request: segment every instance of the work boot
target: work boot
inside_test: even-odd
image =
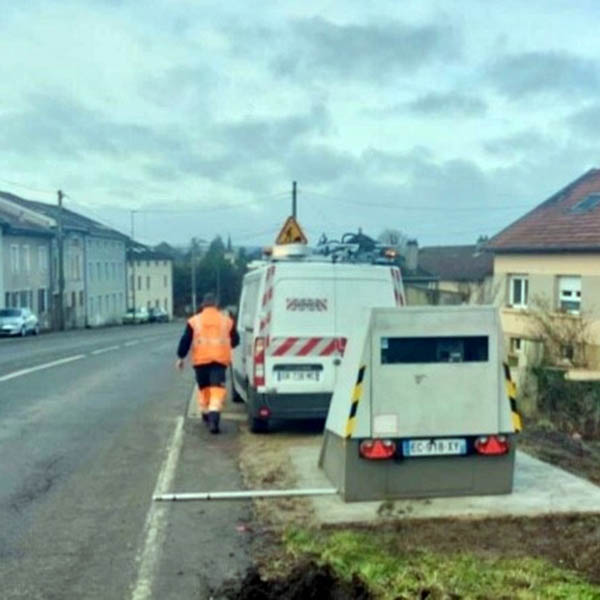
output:
[[[216,411],[210,411],[208,414],[208,422],[209,430],[212,434],[216,434],[220,433],[219,425],[220,417],[220,413]]]

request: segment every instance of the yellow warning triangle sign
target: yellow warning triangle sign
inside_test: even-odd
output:
[[[286,221],[276,240],[277,245],[293,244],[296,243],[307,244],[308,242],[307,238],[303,231],[294,217],[290,216]]]

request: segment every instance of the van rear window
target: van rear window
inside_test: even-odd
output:
[[[381,338],[381,364],[406,364],[460,362],[488,362],[489,341],[487,336],[462,336],[456,337],[446,336],[442,337],[395,337],[391,338],[385,337]]]

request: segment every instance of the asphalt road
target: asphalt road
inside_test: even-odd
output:
[[[194,383],[190,372],[178,373],[173,369],[176,345],[182,324],[158,324],[50,334],[32,338],[0,340],[0,597],[4,599],[86,599],[208,598],[210,590],[248,565],[248,541],[238,527],[250,518],[248,503],[165,505],[152,502],[152,494],[161,486],[171,488],[160,491],[191,491],[240,488],[234,423],[227,423],[222,437],[210,436],[197,421],[184,419]]]

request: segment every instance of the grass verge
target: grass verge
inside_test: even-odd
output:
[[[342,577],[349,579],[355,574],[359,575],[379,600],[395,600],[402,598],[456,599],[461,598],[569,599],[600,599],[600,587],[589,583],[578,574],[559,568],[540,558],[522,557],[505,558],[490,554],[482,556],[462,551],[442,553],[421,549],[406,552],[398,547],[396,534],[378,531],[356,531],[352,530],[328,531],[296,528],[288,530],[284,537],[287,550],[297,559],[312,558],[321,564],[328,564]]]

